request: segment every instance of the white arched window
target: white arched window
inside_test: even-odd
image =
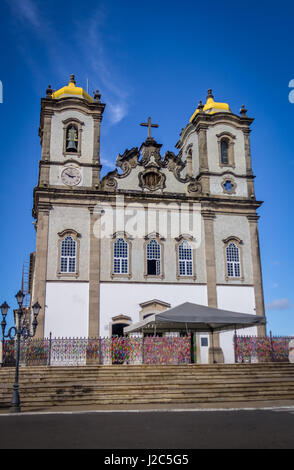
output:
[[[231,242],[227,245],[226,250],[227,274],[228,277],[232,277],[236,278],[241,277],[240,253],[240,249],[238,247],[234,242]]]
[[[77,244],[73,237],[71,236],[67,236],[62,240],[61,244],[60,263],[60,272],[63,273],[76,273],[76,264],[77,248]]]
[[[193,274],[193,259],[192,248],[190,244],[185,240],[183,240],[178,246],[178,255],[179,271],[179,275],[182,276],[192,276]]]
[[[114,247],[113,258],[113,270],[114,274],[128,274],[128,243],[122,238],[118,238],[114,244],[113,247]]]
[[[147,245],[147,275],[154,275],[159,276],[161,273],[161,245],[154,239],[152,239]]]

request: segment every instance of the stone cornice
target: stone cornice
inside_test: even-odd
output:
[[[37,209],[36,213],[36,217],[34,218],[37,218],[39,212],[41,212],[45,214],[45,215],[49,215],[49,214],[52,209],[52,205],[50,203],[46,202],[41,202],[43,203],[39,203]]]
[[[40,132],[42,131],[44,124],[44,116],[51,116],[57,112],[61,112],[67,110],[72,110],[80,112],[86,115],[92,115],[95,120],[99,120],[101,122],[103,113],[106,105],[103,103],[94,101],[93,103],[88,102],[88,101],[73,97],[65,97],[57,100],[50,98],[42,98],[41,101],[40,126]]]
[[[111,197],[115,197],[119,196],[130,197],[138,199],[158,199],[162,200],[167,199],[175,199],[196,202],[202,201],[214,203],[228,202],[231,201],[231,204],[234,205],[239,203],[259,206],[263,203],[263,201],[253,200],[247,197],[238,196],[233,199],[218,195],[203,196],[203,195],[192,196],[185,193],[169,193],[167,192],[162,194],[142,193],[141,191],[133,190],[117,190],[115,193],[110,191],[85,187],[71,189],[59,186],[44,187],[40,186],[36,186],[34,190],[34,194],[44,194],[49,198],[53,196],[55,197],[65,195],[69,195],[77,198],[85,196],[89,196],[98,199],[102,196]]]
[[[214,114],[207,114],[203,112],[199,112],[195,117],[192,123],[189,122],[185,128],[183,128],[178,141],[175,146],[176,148],[180,149],[190,133],[196,128],[196,131],[205,130],[212,126],[220,124],[225,124],[232,125],[236,128],[241,130],[245,133],[249,134],[251,131],[250,126],[255,119],[245,116],[245,117],[237,115],[233,113],[223,112],[218,112]]]
[[[75,109],[78,108],[83,109],[85,112],[93,114],[94,113],[100,114],[104,111],[106,104],[99,102],[94,101],[91,103],[85,100],[79,98],[71,97],[65,97],[60,99],[42,98],[41,101],[41,109],[48,109],[53,111],[58,110],[60,111],[65,109],[74,107]]]
[[[238,128],[243,129],[241,130],[248,128],[254,120],[253,118],[241,117],[237,115],[232,113],[222,112],[217,112],[219,113],[212,114],[198,113],[195,117],[192,123],[195,127],[197,132],[202,128],[208,127],[222,123],[223,124],[233,125]]]
[[[33,217],[36,218],[39,207],[44,207],[44,203],[47,208],[51,208],[51,204],[69,204],[87,206],[95,205],[104,202],[115,203],[118,195],[124,196],[126,204],[132,203],[145,204],[176,203],[180,205],[182,203],[188,203],[192,204],[199,203],[203,204],[204,210],[208,209],[216,213],[244,214],[251,218],[252,221],[256,220],[256,210],[262,205],[262,201],[251,200],[247,198],[233,197],[235,199],[216,196],[217,197],[208,197],[192,196],[185,194],[180,194],[176,195],[172,193],[158,194],[140,193],[127,191],[116,193],[88,188],[76,190],[69,190],[66,188],[46,188],[37,186],[34,190],[34,200]]]
[[[91,215],[97,216],[98,217],[102,215],[103,215],[104,211],[103,208],[99,208],[97,204],[99,203],[95,204],[87,205],[89,211]]]
[[[202,171],[197,175],[196,180],[200,179],[203,176],[223,176],[227,174],[231,174],[233,176],[237,178],[251,179],[255,179],[255,175],[251,173],[245,174],[238,174],[234,172],[230,169],[226,170],[224,170],[220,172],[213,172],[208,170],[204,171]]]
[[[175,146],[176,148],[180,149],[183,141],[188,137],[188,135],[194,131],[194,126],[190,123],[188,123],[186,127],[182,129],[182,131],[180,135],[180,139],[178,141]]]
[[[201,210],[201,214],[203,218],[203,219],[208,220],[214,220],[216,218],[216,214],[211,210],[207,209],[203,209],[205,210]]]
[[[258,221],[260,217],[259,215],[255,214],[251,214],[247,216],[247,218],[250,223],[254,223],[258,222]]]
[[[53,166],[63,166],[66,164],[70,163],[74,163],[80,167],[94,168],[98,168],[100,169],[103,167],[102,166],[99,162],[97,163],[84,163],[76,160],[72,158],[66,158],[68,159],[64,159],[64,161],[44,161],[40,160],[39,163],[39,167],[44,166],[48,167]]]

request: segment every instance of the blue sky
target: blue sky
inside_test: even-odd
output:
[[[245,103],[250,117],[254,117],[251,140],[257,199],[265,201],[260,211],[260,236],[265,298],[269,330],[278,335],[294,334],[293,254],[292,235],[294,150],[293,140],[294,106],[289,100],[289,83],[294,77],[294,54],[292,46],[294,5],[291,1],[254,1],[238,2],[213,0],[208,4],[194,0],[179,1],[171,0],[140,2],[132,0],[82,1],[0,0],[1,25],[0,36],[0,79],[3,84],[3,102],[0,106],[1,138],[0,143],[1,165],[1,235],[0,302],[6,299],[11,306],[15,306],[14,294],[20,288],[22,264],[36,247],[32,215],[32,191],[37,182],[40,145],[38,134],[40,101],[49,83],[55,90],[65,85],[71,73],[75,73],[78,85],[85,87],[88,79],[90,93],[98,88],[107,106],[102,127],[102,152],[103,174],[113,168],[116,156],[127,148],[140,145],[146,136],[146,130],[138,125],[149,116],[161,126],[155,131],[157,140],[163,144],[163,152],[174,149],[180,133],[200,100],[205,100],[208,88],[212,88],[216,101],[226,101],[236,114]]]

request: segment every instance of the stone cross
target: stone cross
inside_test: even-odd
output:
[[[146,127],[148,127],[148,138],[152,138],[151,134],[151,130],[152,126],[153,128],[157,128],[160,126],[156,124],[152,124],[151,119],[151,117],[148,118],[148,123],[142,123],[139,125]]]

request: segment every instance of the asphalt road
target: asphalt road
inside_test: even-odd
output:
[[[0,415],[0,449],[153,449],[294,449],[294,408],[288,409],[258,410],[177,411],[119,412],[91,412],[79,413],[47,414]]]

